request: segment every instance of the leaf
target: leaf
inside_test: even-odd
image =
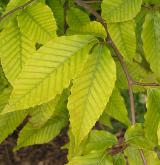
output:
[[[116,165],[126,165],[126,161],[124,155],[123,154],[120,154],[113,156],[113,164]]]
[[[0,90],[1,92],[6,88],[10,86],[6,78],[1,65],[0,63]]]
[[[160,1],[158,0],[144,0],[145,3],[151,3],[148,5],[155,4],[160,4]]]
[[[110,133],[106,131],[100,130],[101,131],[95,130],[93,130],[89,135],[88,139],[85,146],[85,153],[88,153],[94,150],[100,150],[104,151],[109,148],[116,144],[117,142],[118,144],[117,139],[114,135],[113,135]]]
[[[18,139],[16,148],[13,150],[17,150],[23,147],[24,147],[36,144],[40,144],[47,143],[54,138],[59,134],[62,128],[64,128],[65,125],[66,127],[66,118],[61,116],[62,117],[58,117],[52,118],[42,127],[38,129],[34,128],[32,124],[30,122],[26,124],[19,134],[19,138]]]
[[[56,22],[53,16],[52,12],[50,8],[44,4],[40,3],[36,4],[31,5],[33,6],[29,6],[26,8],[19,14],[18,19],[18,23],[21,30],[25,35],[34,41],[38,42],[43,44],[56,37],[56,31],[57,29]]]
[[[112,117],[117,120],[128,126],[131,124],[128,117],[128,112],[126,108],[124,100],[119,91],[116,87],[113,91],[108,103],[106,107],[105,112]]]
[[[30,115],[32,116],[30,120],[30,122],[34,128],[39,128],[43,126],[52,116],[55,116],[61,112],[62,113],[63,113],[65,109],[66,111],[66,105],[69,93],[69,91],[67,88],[66,91],[65,89],[61,95],[57,95],[55,99],[52,100],[47,103],[40,105],[34,108],[32,108]]]
[[[108,102],[115,84],[116,76],[116,71],[115,64],[113,60],[107,47],[103,45],[97,45],[93,50],[93,51],[84,67],[84,68],[80,75],[73,81],[73,85],[71,89],[71,95],[69,98],[68,107],[70,115],[70,119],[71,127],[76,143],[75,141],[77,147],[83,139],[84,139],[95,124],[98,119],[103,112],[107,103]]]
[[[27,115],[27,112],[25,111],[22,111],[18,112],[13,112],[1,115],[0,116],[0,143],[6,138],[7,138],[9,134],[13,133],[14,130],[16,130],[16,128],[20,125]]]
[[[19,6],[24,4],[25,3],[29,1],[27,0],[10,0],[8,4],[7,5],[5,12],[7,12],[14,9],[15,8]]]
[[[0,112],[2,112],[2,111],[8,102],[12,89],[10,88],[6,88],[3,90],[4,91],[0,93]]]
[[[64,19],[65,21],[64,16],[64,8],[63,6],[64,4],[65,3],[60,0],[47,0],[46,2],[48,5],[52,10],[58,26],[58,33],[60,34],[64,34],[64,24],[65,26]]]
[[[112,160],[109,156],[106,155],[106,153],[100,152],[93,152],[87,155],[82,156],[78,156],[72,159],[67,165],[113,165]]]
[[[146,138],[144,130],[142,128],[141,124],[135,124],[137,125],[133,125],[128,128],[125,134],[125,136],[126,142],[132,146],[136,147],[140,149],[142,149],[153,150],[154,146],[154,145],[151,141]]]
[[[27,62],[24,67],[22,71],[14,83],[14,89],[11,96],[9,103],[4,112],[26,109],[45,103],[55,98],[56,95],[61,93],[63,89],[68,87],[71,79],[75,78],[76,76],[81,70],[87,58],[90,47],[89,44],[97,41],[93,36],[67,36],[61,37],[56,38],[45,45],[38,50]]]
[[[133,147],[128,147],[127,149],[126,147],[125,154],[127,157],[129,165],[143,165],[143,164],[140,154],[139,150]]]
[[[158,144],[158,139],[157,135],[158,125],[160,121],[160,102],[159,104],[160,96],[160,90],[158,89],[148,89],[147,94],[147,112],[145,116],[145,131],[146,135],[149,139],[151,141],[155,144]]]
[[[128,62],[126,63],[128,70],[128,71],[133,79],[136,81],[143,82],[147,82],[149,83],[154,82],[152,79],[150,80],[151,73],[149,72],[138,63],[134,62]],[[124,73],[121,66],[117,60],[116,64],[117,70],[117,79],[116,86],[121,89],[128,89],[128,84]],[[133,87],[134,91],[141,91],[144,89],[141,87]]]
[[[160,46],[159,48],[160,42],[160,14],[157,10],[157,12],[152,12],[147,14],[145,20],[143,27],[142,36],[143,43],[143,47],[145,55],[146,58],[149,63],[152,70],[152,71],[158,75],[159,75],[160,71],[160,64],[159,60],[160,56]]]
[[[5,73],[5,75],[10,83],[13,84],[14,81],[17,77],[21,71],[26,61],[32,56],[35,51],[35,44],[28,39],[24,34],[22,34],[18,26],[17,21],[15,21],[11,23],[10,26],[6,27],[5,30],[3,30],[0,36],[1,44],[0,42],[1,56],[1,61],[3,69]]]
[[[85,25],[85,24],[90,22],[90,18],[89,18],[88,14],[81,10],[77,8],[72,8],[74,7],[70,8],[67,12],[67,23],[69,26],[70,27],[75,29],[77,27],[81,27],[79,26]]]
[[[94,21],[90,21],[92,22],[89,22],[85,24],[80,26],[76,24],[77,25],[72,26],[72,27],[67,29],[67,34],[69,35],[78,34],[85,35],[85,34],[89,35],[93,35],[97,37],[99,37],[105,39],[107,35],[105,30],[103,26],[98,22]]]
[[[102,9],[102,16],[108,23],[111,22],[122,22],[130,20],[134,18],[139,12],[141,8],[142,0],[114,0],[110,1],[106,0],[103,0],[102,3],[101,7]]]
[[[101,124],[110,128],[110,129],[114,129],[113,128],[110,117],[106,112],[105,110],[101,116],[100,116],[99,120],[100,124]]]
[[[158,158],[156,153],[151,151],[145,151],[145,156],[147,163],[147,165],[159,165],[160,160]]]
[[[132,61],[134,56],[135,56],[136,50],[136,42],[135,27],[135,23],[132,19],[132,21],[123,22],[108,24],[108,29],[113,41],[115,41],[114,42],[119,50],[122,54],[125,60],[130,61]]]

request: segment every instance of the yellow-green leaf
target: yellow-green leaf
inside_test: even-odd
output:
[[[89,22],[85,24],[80,26],[76,24],[77,25],[75,25],[70,28],[68,28],[67,33],[69,35],[78,34],[82,34],[93,35],[97,37],[101,37],[101,38],[105,39],[107,36],[106,32],[104,28],[101,23],[94,21],[90,21],[92,22]]]
[[[14,21],[7,27],[3,30],[0,36],[1,44],[0,42],[1,57],[1,61],[3,69],[5,73],[5,75],[10,83],[13,84],[14,81],[17,77],[21,71],[25,63],[29,58],[33,56],[33,54],[35,51],[35,43],[28,39],[20,30],[18,26],[17,21]]]
[[[131,61],[135,55],[136,51],[136,42],[135,27],[135,23],[132,19],[132,21],[123,22],[108,24],[108,29],[113,41],[115,41],[114,42],[119,50],[122,54],[125,60]]]
[[[71,95],[69,98],[68,106],[70,115],[70,121],[73,134],[75,138],[75,142],[77,146],[78,146],[83,139],[84,139],[95,124],[98,119],[103,112],[107,103],[108,102],[115,84],[116,76],[116,69],[115,64],[110,54],[109,50],[106,46],[102,45],[97,45],[93,50],[93,51],[84,67],[84,68],[80,75],[73,81],[73,85],[71,91]]]
[[[160,72],[160,59],[159,61],[160,55],[160,21],[160,14],[157,10],[157,12],[152,12],[147,14],[145,20],[143,27],[142,36],[143,43],[143,47],[145,55],[146,58],[149,63],[152,70],[155,73],[159,76]]]
[[[47,5],[40,3],[36,4],[34,4],[26,8],[19,14],[18,19],[19,26],[22,32],[34,41],[41,43],[45,43],[50,40],[54,38],[56,36],[56,32],[57,28],[55,19],[51,10]]]
[[[124,100],[120,93],[118,89],[115,88],[113,91],[108,103],[105,110],[106,113],[115,119],[123,123],[128,126],[131,124],[128,117],[128,113],[126,108]]]
[[[102,3],[101,7],[102,9],[102,17],[108,22],[122,22],[133,19],[139,12],[141,8],[142,0],[103,0]]]
[[[14,89],[11,95],[10,99],[9,104],[4,111],[4,113],[8,111],[12,111],[24,109],[45,103],[55,98],[56,95],[62,93],[63,89],[68,87],[71,79],[75,78],[76,76],[81,70],[88,56],[88,52],[90,49],[89,43],[90,44],[98,41],[92,36],[80,36],[76,35],[74,36],[68,36],[60,37],[56,38],[45,45],[38,50],[27,62],[23,68],[22,71],[14,83]]]

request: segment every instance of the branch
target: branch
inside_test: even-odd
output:
[[[153,87],[160,87],[160,84],[156,83],[146,83],[135,81],[133,81],[132,85],[139,86],[145,86],[143,87],[147,86],[150,87],[148,86]]]
[[[31,0],[22,5],[17,7],[10,11],[0,17],[0,23],[2,21],[7,17],[11,15],[17,11],[20,10],[24,9],[25,7],[29,5],[34,1],[36,0]]]

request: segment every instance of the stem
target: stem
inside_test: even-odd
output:
[[[29,5],[34,1],[36,0],[31,0],[22,5],[17,7],[12,10],[11,10],[5,14],[0,17],[0,22],[7,17],[11,15],[17,11],[20,10],[24,9],[25,7]]]
[[[80,6],[87,10],[90,13],[96,17],[99,22],[103,25],[105,29],[107,34],[107,38],[106,41],[113,49],[118,58],[119,61],[125,74],[128,84],[128,88],[130,101],[131,117],[132,123],[133,126],[136,122],[135,117],[135,108],[133,92],[132,86],[134,83],[134,82],[131,77],[128,71],[128,69],[123,59],[123,57],[121,53],[118,49],[114,42],[113,41],[108,31],[107,24],[105,20],[103,20],[103,19],[99,13],[98,13],[92,8],[87,4],[85,3],[81,0],[75,0],[75,3]],[[140,152],[144,165],[147,165],[144,155],[141,149]]]
[[[143,150],[139,150],[140,154],[142,160],[144,165],[147,165],[147,162],[145,158]]]
[[[146,86],[155,87],[159,87],[160,85],[160,84],[154,83],[146,83],[135,81],[134,80],[132,85],[139,86]]]

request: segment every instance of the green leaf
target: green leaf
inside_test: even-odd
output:
[[[105,110],[102,115],[101,115],[99,119],[99,123],[110,128],[110,129],[114,129],[113,128],[110,117],[106,112]]]
[[[10,88],[5,88],[0,94],[0,112],[2,112],[2,111],[8,102],[12,89]]]
[[[126,158],[127,157],[129,165],[143,165],[143,164],[140,154],[139,150],[133,147],[128,147],[127,149],[126,147],[125,154]]]
[[[111,1],[107,0],[103,0],[102,3],[101,7],[102,9],[102,17],[108,22],[122,22],[133,19],[139,12],[141,8],[142,0],[113,0]]]
[[[135,124],[137,125],[133,125],[128,128],[125,134],[125,138],[126,142],[132,146],[136,147],[140,149],[142,149],[153,150],[154,148],[154,144],[149,140],[147,139],[149,138],[146,138],[144,130],[141,125],[142,124]]]
[[[159,165],[160,164],[160,160],[158,158],[156,153],[151,151],[146,151],[144,152],[147,163],[147,165]]]
[[[14,81],[17,77],[21,71],[26,61],[32,56],[35,51],[35,46],[34,42],[30,41],[20,30],[18,26],[17,21],[14,21],[7,27],[3,30],[0,36],[1,44],[0,42],[1,56],[1,61],[2,65],[5,75],[10,83],[13,84]]]
[[[116,87],[113,91],[108,103],[106,107],[105,112],[112,117],[117,120],[128,126],[131,124],[130,121],[128,117],[128,112],[126,108],[124,100],[119,91]]]
[[[150,83],[151,82],[156,82],[151,79],[150,81],[150,79],[151,73],[147,72],[147,70],[144,70],[146,69],[142,67],[139,63],[133,62],[127,62],[126,64],[129,72],[132,78],[136,81],[142,82],[146,82]],[[120,61],[116,61],[117,73],[117,79],[116,86],[120,88],[121,89],[128,89],[128,84],[123,70],[119,62]],[[133,87],[134,91],[141,91],[144,89],[141,87]]]
[[[46,0],[46,2],[48,5],[52,10],[58,26],[58,33],[60,34],[64,34],[64,23],[65,25],[64,20],[65,20],[64,17],[64,8],[63,6],[64,4],[65,3],[60,0]]]
[[[6,88],[9,86],[10,86],[6,78],[1,65],[0,63],[0,90],[1,92]]]
[[[152,70],[155,73],[159,76],[160,72],[160,60],[159,62],[160,54],[160,46],[159,48],[160,42],[160,14],[157,10],[157,12],[152,12],[147,14],[145,20],[143,27],[142,37],[143,43],[143,47],[145,55],[146,58],[149,63]]]
[[[118,143],[117,140],[117,138],[113,135],[110,133],[106,131],[100,130],[102,131],[95,130],[91,131],[91,132],[88,137],[88,139],[85,146],[85,151],[83,152],[88,153],[94,150],[101,150],[105,151],[107,149],[111,147],[117,143]]]
[[[146,135],[149,139],[151,141],[155,144],[158,144],[158,140],[157,131],[160,120],[160,101],[159,103],[160,97],[160,90],[158,89],[148,89],[147,94],[147,112],[145,116],[145,131]]]
[[[52,100],[47,103],[40,105],[36,107],[31,109],[30,115],[32,116],[30,120],[30,122],[34,128],[39,128],[43,126],[51,117],[52,116],[56,116],[58,112],[59,115],[59,112],[63,113],[66,109],[66,105],[69,93],[69,89],[65,89],[61,95],[57,95],[55,99]]]
[[[67,122],[66,117],[59,116],[59,117],[52,118],[48,120],[46,124],[42,127],[38,129],[39,128],[34,128],[32,124],[30,122],[26,124],[22,130],[21,131],[19,135],[18,142],[17,140],[17,145],[15,149],[16,150],[20,149],[20,148],[36,144],[40,144],[47,143],[54,138],[60,133],[61,129],[65,127]],[[65,115],[64,113],[63,115]]]
[[[2,115],[0,115],[0,143],[12,133],[13,133],[14,130],[16,130],[16,128],[20,125],[27,115],[27,112],[25,111],[22,111],[18,112],[13,112]]]
[[[105,39],[107,35],[105,30],[101,23],[94,21],[90,21],[92,22],[89,22],[85,24],[80,26],[76,24],[70,28],[67,29],[67,34],[70,35],[77,34],[81,34],[85,35],[85,34],[89,35],[93,35],[97,37],[99,37]]]
[[[30,107],[34,107],[35,105],[39,105],[47,102],[55,98],[56,95],[62,93],[63,89],[68,87],[71,79],[75,78],[76,76],[81,70],[87,58],[90,47],[89,44],[98,41],[92,36],[65,36],[63,37],[56,38],[45,45],[38,50],[27,62],[24,67],[22,71],[14,83],[14,89],[11,95],[10,101],[8,106],[4,112],[26,109]]]
[[[113,165],[112,160],[109,156],[106,155],[106,153],[100,152],[93,152],[87,155],[82,156],[78,156],[72,159],[67,165]]]
[[[69,26],[70,27],[75,29],[77,27],[81,27],[79,26],[85,25],[85,24],[90,22],[90,18],[89,18],[88,14],[81,10],[77,8],[70,8],[67,12],[67,23]]]
[[[108,29],[113,41],[115,41],[114,42],[119,50],[122,54],[125,60],[130,61],[132,61],[134,56],[135,56],[136,50],[136,42],[135,27],[135,23],[132,19],[132,21],[123,22],[108,24]]]
[[[114,156],[113,157],[113,165],[126,165],[126,161],[124,155],[122,154],[118,154]]]
[[[30,122],[34,128],[39,128],[43,126],[49,119],[53,114],[55,110],[55,108],[58,102],[59,98],[60,97],[56,97],[56,98],[52,100],[47,103],[37,106],[38,107],[32,108],[32,109],[30,114],[32,117],[30,121]]]
[[[10,0],[8,4],[7,5],[5,12],[7,12],[19,6],[24,4],[25,3],[29,1],[30,0]]]
[[[34,4],[26,8],[19,14],[18,19],[18,23],[21,30],[24,34],[34,41],[38,42],[43,44],[52,39],[56,36],[56,32],[57,28],[55,19],[50,8],[44,4],[40,3],[36,4]]]
[[[83,139],[84,139],[95,124],[98,119],[103,112],[107,103],[108,102],[115,84],[116,76],[116,71],[115,64],[112,58],[108,49],[105,45],[97,45],[93,50],[93,51],[84,67],[84,68],[80,75],[73,81],[73,85],[71,89],[71,95],[69,98],[68,107],[70,115],[70,121],[73,134],[75,136],[76,146],[78,146]]]
[[[160,4],[160,1],[158,0],[144,0],[145,3],[149,3],[149,5],[154,4]]]

